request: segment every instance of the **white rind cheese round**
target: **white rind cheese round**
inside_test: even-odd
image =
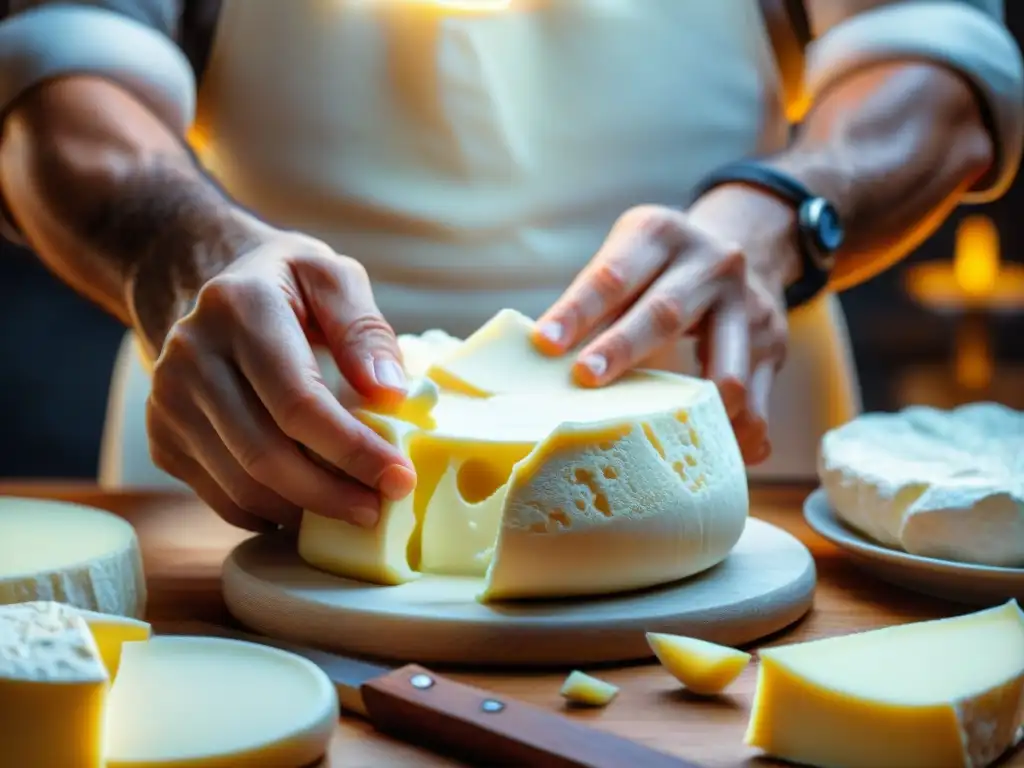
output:
[[[1001,567],[1024,567],[1024,414],[994,403],[976,403],[945,411],[915,405],[897,413],[866,414],[824,435],[819,456],[819,477],[834,510],[842,520],[879,543],[917,555],[939,559]]]
[[[17,498],[0,498],[0,605],[37,601],[54,601],[106,614],[143,618],[147,594],[138,539],[132,526],[125,520],[105,511],[69,503]]]
[[[388,414],[357,410],[362,420],[408,455],[417,469],[417,489],[409,498],[385,505],[381,523],[371,531],[307,513],[300,529],[299,554],[310,564],[337,575],[382,584],[401,584],[426,573],[482,578],[481,600],[569,597],[608,594],[668,583],[703,571],[724,560],[741,536],[748,515],[748,493],[743,460],[717,389],[711,382],[665,373],[637,372],[606,388],[581,389],[571,382],[572,356],[548,358],[535,351],[529,338],[532,322],[506,309],[459,346],[447,345],[416,387],[435,381],[442,391],[431,402],[431,429]]]

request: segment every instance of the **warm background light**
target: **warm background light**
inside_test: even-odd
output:
[[[992,220],[985,216],[973,215],[964,219],[957,229],[953,268],[956,281],[965,294],[975,297],[991,294],[995,290],[1000,268],[1000,244],[998,232]]]

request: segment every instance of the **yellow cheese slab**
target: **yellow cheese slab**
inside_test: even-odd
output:
[[[123,647],[120,672],[110,695],[107,725],[107,768],[299,768],[316,763],[325,753],[338,717],[337,694],[329,678],[309,661],[276,649],[226,639],[198,637],[156,637],[148,642],[128,643]]]
[[[646,637],[649,645],[663,667],[692,692],[703,695],[714,695],[722,692],[738,677],[751,660],[751,654],[739,650],[695,638],[659,633],[647,633]]]
[[[566,679],[560,691],[561,696],[573,703],[588,706],[602,707],[608,705],[620,691],[617,686],[579,671],[573,671]]]
[[[1013,600],[1001,606],[954,618],[924,622],[761,650],[757,688],[746,741],[773,756],[798,763],[829,768],[981,768],[994,762],[1014,741],[1024,716],[1024,615]]]
[[[103,768],[103,716],[109,685],[107,672],[86,623],[73,607],[50,602],[34,602],[0,607],[0,765],[16,768]]]

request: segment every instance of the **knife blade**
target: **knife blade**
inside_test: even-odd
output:
[[[280,640],[205,623],[190,622],[167,634],[207,635],[247,641],[287,651],[311,661],[326,673],[337,689],[341,708],[368,720],[380,732],[403,741],[492,766],[542,766],[548,768],[700,768],[696,764],[521,701],[451,680],[416,664],[391,668]]]

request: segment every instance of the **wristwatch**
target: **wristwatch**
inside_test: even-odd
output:
[[[802,270],[801,276],[784,290],[787,308],[792,309],[806,303],[816,296],[827,284],[835,263],[835,254],[844,241],[844,229],[836,208],[829,200],[810,191],[802,183],[783,172],[765,163],[753,160],[741,160],[712,171],[697,187],[694,199],[723,184],[743,183],[765,190],[793,206],[797,214],[797,238]]]

